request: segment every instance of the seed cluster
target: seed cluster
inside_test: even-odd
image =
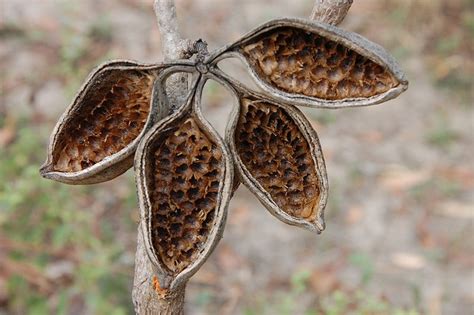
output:
[[[343,45],[314,33],[292,28],[281,27],[266,33],[252,41],[245,44],[241,49],[246,57],[262,79],[269,84],[288,93],[295,93],[327,100],[336,100],[350,98],[369,97],[383,93],[398,85],[398,81],[388,70]]]
[[[309,144],[295,122],[283,108],[265,102],[243,99],[241,111],[235,134],[235,145],[242,162],[250,173],[271,196],[274,202],[284,211],[290,215],[305,219],[313,219],[317,213],[315,208],[319,200],[320,186],[314,162],[310,153]]]
[[[137,137],[143,128],[149,113],[152,88],[154,77],[151,73],[135,70],[122,70],[120,71],[107,71],[94,87],[85,94],[81,106],[74,114],[59,135],[59,139],[53,152],[53,167],[55,171],[68,172],[76,172],[89,167],[101,161],[106,157],[118,152],[124,148]]]
[[[151,225],[153,246],[163,264],[168,268],[171,273],[177,274],[193,262],[204,244],[214,223],[220,185],[223,174],[222,170],[223,162],[222,152],[218,147],[200,128],[193,117],[174,122],[176,127],[159,136],[149,154],[150,162],[147,187],[151,201],[152,207]]]

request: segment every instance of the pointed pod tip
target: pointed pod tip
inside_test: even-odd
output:
[[[326,225],[323,218],[317,218],[313,220],[309,221],[304,221],[296,219],[292,219],[288,220],[288,219],[284,214],[280,213],[272,213],[273,215],[285,223],[289,225],[302,228],[312,233],[316,233],[318,235],[322,233],[325,229]]]
[[[39,174],[44,178],[49,178],[48,174],[52,171],[52,167],[51,163],[45,162],[39,169]]]
[[[407,90],[409,86],[409,82],[405,77],[400,83],[403,87],[403,91]]]
[[[317,234],[321,234],[325,229],[326,228],[326,224],[324,220],[324,218],[320,217],[315,220],[314,225],[315,226],[317,230]]]
[[[310,220],[306,220],[302,222],[301,220],[294,220],[293,219],[291,223],[288,222],[289,224],[300,227],[309,231],[313,233],[320,234],[324,231],[326,227],[326,224],[323,217],[316,217]]]
[[[39,173],[43,178],[60,182],[68,183],[60,179],[61,177],[62,176],[58,176],[58,172],[54,169],[54,167],[53,163],[47,161],[40,167],[39,172]]]

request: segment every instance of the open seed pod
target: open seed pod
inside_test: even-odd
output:
[[[58,122],[51,136],[47,159],[40,171],[41,175],[47,178],[70,184],[89,184],[101,182],[114,178],[122,173],[132,166],[134,152],[141,134],[143,134],[146,126],[151,124],[150,115],[154,82],[158,75],[167,66],[161,65],[144,65],[129,61],[113,61],[100,66],[92,72],[70,106]]]
[[[233,170],[232,163],[228,150],[219,135],[202,116],[200,109],[200,99],[204,80],[202,80],[188,98],[187,104],[152,127],[146,134],[138,147],[135,159],[136,176],[143,235],[147,252],[158,279],[160,288],[172,291],[182,286],[197,270],[207,258],[221,237],[225,223],[227,207],[232,191]]]
[[[245,62],[257,84],[262,88],[264,94],[281,102],[305,106],[333,108],[370,105],[380,103],[397,96],[407,88],[408,83],[397,63],[382,47],[358,35],[324,23],[299,19],[280,19],[270,21],[249,33],[235,43],[215,53],[210,59],[211,64],[228,57],[237,56]]]
[[[324,160],[317,134],[305,117],[296,107],[278,103],[267,98],[262,95],[251,92],[235,81],[231,83],[239,98],[239,105],[233,112],[226,131],[226,140],[234,158],[235,164],[241,180],[257,197],[262,203],[275,217],[288,224],[302,227],[318,233],[325,229],[324,216],[324,209],[327,201],[328,185]]]

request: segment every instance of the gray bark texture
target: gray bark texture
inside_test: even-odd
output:
[[[310,18],[318,21],[333,25],[337,25],[341,23],[351,6],[354,0],[316,0]]]
[[[146,251],[142,230],[139,224],[138,228],[137,247],[135,261],[135,272],[132,295],[135,310],[136,314],[180,315],[184,313],[185,286],[171,293],[161,291],[155,287],[153,267]],[[162,48],[165,61],[189,58],[194,50],[192,41],[181,38],[179,31],[174,0],[154,0],[154,9],[158,22],[159,29],[161,34]],[[310,18],[328,24],[337,25],[343,20],[352,3],[352,0],[315,0],[315,4]],[[188,85],[187,75],[174,75],[167,82],[166,88],[171,107],[171,111],[177,107],[186,97]]]

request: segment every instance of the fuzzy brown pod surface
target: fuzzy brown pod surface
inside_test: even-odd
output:
[[[251,32],[219,54],[217,59],[233,56],[237,56],[246,62],[253,77],[263,90],[273,97],[285,102],[304,106],[325,107],[331,108],[370,105],[380,103],[396,96],[406,89],[407,81],[395,60],[381,47],[358,35],[327,24],[298,19],[283,19],[271,21]]]
[[[154,263],[161,288],[173,288],[178,286],[197,270],[220,238],[223,230],[226,215],[225,210],[231,194],[233,173],[229,154],[221,138],[200,115],[200,108],[190,104],[156,126],[146,134],[139,148],[136,159],[137,183],[139,193],[142,221],[147,222],[143,226],[143,233],[148,246],[147,250],[150,258]],[[202,84],[195,97],[200,97]]]
[[[125,61],[115,61],[100,67],[92,73],[70,107],[58,123],[52,135],[47,161],[41,170],[42,176],[71,184],[90,184],[108,180],[119,175],[132,166],[134,153],[139,135],[143,131],[150,112],[153,84],[161,68],[160,66],[147,66]]]

